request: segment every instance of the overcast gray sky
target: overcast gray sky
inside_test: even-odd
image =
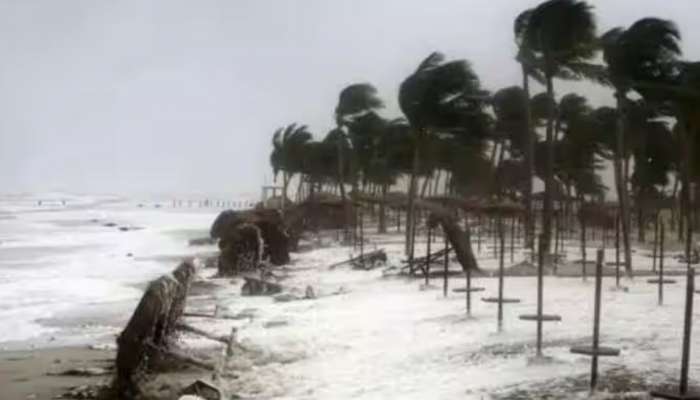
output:
[[[433,50],[443,51],[448,57],[469,59],[487,88],[494,89],[520,83],[512,35],[512,20],[522,10],[540,3],[536,0],[231,0],[151,1],[4,0],[0,1],[0,192],[56,190],[128,194],[183,193],[228,193],[257,192],[265,177],[272,179],[268,163],[271,135],[276,127],[295,121],[308,124],[318,138],[332,126],[332,114],[340,89],[357,81],[375,83],[388,105],[385,115],[399,116],[396,100],[397,85]],[[686,58],[700,60],[700,0],[599,0],[594,3],[600,32],[617,25],[626,25],[649,15],[676,20],[682,31]],[[577,86],[597,104],[612,103],[610,92],[588,85]],[[560,96],[573,87],[559,85]]]

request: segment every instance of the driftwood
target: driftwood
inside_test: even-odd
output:
[[[170,275],[163,276],[150,283],[126,326],[117,339],[117,350],[116,365],[117,375],[114,384],[117,391],[121,398],[132,398],[138,394],[138,378],[148,370],[148,361],[158,357],[161,349],[168,349],[175,326],[183,313],[189,287],[194,276],[194,266],[189,262],[184,262]]]
[[[248,296],[271,295],[279,293],[283,290],[282,286],[274,282],[268,281],[257,277],[251,276],[245,276],[244,278],[245,282],[241,289],[241,295]]]
[[[368,263],[385,262],[387,261],[387,256],[384,250],[385,249],[381,249],[370,252],[333,264],[327,268],[334,269],[338,267],[343,265],[348,264],[360,265]]]
[[[216,367],[213,363],[203,360],[202,360],[190,355],[188,355],[176,349],[172,348],[167,348],[153,345],[152,343],[147,343],[146,346],[148,348],[152,351],[182,362],[188,364],[210,371],[214,371]]]

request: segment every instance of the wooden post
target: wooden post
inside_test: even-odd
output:
[[[680,386],[680,395],[686,395],[688,390],[688,379],[691,344],[692,321],[693,313],[693,305],[695,286],[695,269],[689,266],[687,273],[686,298],[685,313],[684,330],[682,356]]]
[[[585,282],[587,278],[586,267],[587,256],[586,249],[586,226],[585,215],[582,214],[581,219],[581,230],[582,228],[581,237],[581,241],[582,263],[582,278]]]
[[[559,218],[559,214],[555,213],[554,216],[554,229],[555,229],[554,233],[555,233],[554,237],[555,241],[554,246],[554,250],[552,264],[556,266],[558,256],[560,235]]]
[[[443,293],[444,297],[447,297],[448,285],[448,271],[449,261],[448,240],[447,236],[443,231],[444,243],[444,252],[445,250],[444,259],[444,272],[443,289]]]
[[[510,244],[510,262],[514,264],[514,251],[515,231],[516,220],[514,216],[511,220]]]
[[[360,255],[362,258],[362,267],[365,268],[364,261],[364,231],[363,222],[364,216],[362,211],[358,211],[359,219],[358,224],[359,222],[359,239]]]
[[[502,218],[499,214],[498,221],[498,235],[500,238],[500,245],[499,270],[498,293],[499,300],[498,305],[498,328],[500,332],[502,330],[503,310],[503,300],[504,278],[504,230],[503,225]]]
[[[659,225],[659,213],[657,212],[655,213],[654,230],[653,249],[652,256],[653,260],[652,271],[656,273],[657,267],[657,251],[658,247]]]
[[[620,221],[619,211],[616,215],[615,226],[615,252],[616,274],[616,287],[619,288],[620,286]]]
[[[498,246],[499,242],[501,245],[505,242],[500,237],[502,233],[501,230],[503,230],[502,223],[502,218],[499,213],[498,219],[491,218],[494,229],[492,229],[493,235],[493,252],[494,260],[498,258]],[[495,231],[498,230],[498,232]]]
[[[482,228],[481,224],[482,224],[481,214],[478,214],[477,221],[477,227],[478,225],[477,234],[477,241],[478,251],[480,254],[481,250],[481,232]]]
[[[536,353],[538,357],[542,357],[542,335],[543,295],[543,280],[544,258],[545,251],[542,247],[543,239],[543,233],[539,238],[538,243],[540,243],[540,248],[538,254],[537,287],[537,317],[538,315],[537,324],[537,351]]]
[[[594,328],[592,348],[593,346],[593,353],[591,365],[591,373],[590,390],[592,394],[597,386],[598,376],[598,356],[597,352],[599,347],[600,319],[601,305],[602,275],[603,261],[603,250],[599,249],[597,253],[596,267],[595,288]]]
[[[659,228],[660,230],[659,257],[659,274],[658,278],[659,282],[658,287],[658,304],[663,305],[664,267],[664,256],[665,248],[664,250],[665,242],[665,225],[662,220]]]
[[[427,235],[426,258],[424,271],[425,277],[425,283],[426,289],[429,284],[430,259],[431,251],[431,243],[432,229],[429,225],[428,228]]]

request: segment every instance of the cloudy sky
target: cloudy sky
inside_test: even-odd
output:
[[[398,85],[430,51],[439,50],[451,58],[468,58],[489,90],[520,82],[512,35],[512,20],[522,10],[540,3],[536,0],[216,0],[105,1],[1,0],[0,11],[0,192],[55,190],[127,194],[256,192],[263,181],[272,179],[268,164],[271,134],[277,126],[297,121],[307,124],[319,138],[331,127],[333,109],[340,89],[353,82],[375,83],[387,104],[386,116],[400,116],[395,97]],[[651,15],[675,20],[682,30],[686,58],[700,60],[699,0],[598,0],[594,3],[601,31]],[[610,92],[587,85],[558,85],[558,95],[572,89],[584,91],[595,104],[611,104]]]

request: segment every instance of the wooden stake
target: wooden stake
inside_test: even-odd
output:
[[[620,286],[620,226],[621,222],[619,213],[617,213],[615,223],[615,250],[616,272],[616,287],[619,288]]]
[[[603,261],[604,251],[599,249],[597,253],[595,285],[595,297],[594,320],[594,324],[593,341],[592,345],[594,352],[592,357],[590,390],[592,394],[597,386],[598,376],[598,354],[596,353],[599,347],[600,320],[601,306],[602,276]]]
[[[448,244],[448,240],[447,236],[443,230],[444,244],[444,248],[445,252],[444,257],[444,270],[443,289],[443,293],[444,297],[447,297],[448,285],[448,271],[449,257]]]
[[[431,249],[431,243],[432,229],[429,225],[428,227],[427,236],[427,243],[426,250],[427,248],[425,267],[424,271],[425,277],[425,282],[426,288],[429,284],[430,261]]]
[[[680,395],[686,395],[688,390],[688,378],[690,357],[693,309],[693,305],[695,286],[695,269],[689,266],[687,273],[686,298],[685,313],[684,330],[682,354],[680,385]]]

